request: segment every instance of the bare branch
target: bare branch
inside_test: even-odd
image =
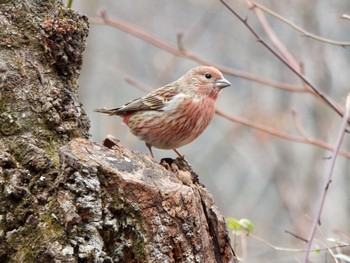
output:
[[[342,14],[341,18],[345,19],[350,20],[350,15],[346,14]]]
[[[251,5],[258,8],[262,11],[274,17],[302,34],[302,36],[308,37],[327,44],[335,45],[344,47],[346,46],[350,46],[350,42],[337,41],[325,38],[314,34],[309,32],[293,23],[282,16],[276,13],[270,9],[254,1],[248,0],[247,0],[250,4]],[[343,16],[342,14],[342,18],[347,18],[347,20],[349,16],[344,14]]]
[[[347,97],[346,104],[346,110],[343,117],[342,121],[337,137],[331,159],[328,173],[328,177],[324,187],[323,193],[322,193],[317,213],[316,217],[315,217],[309,234],[308,241],[306,247],[306,251],[304,255],[304,263],[308,262],[309,253],[315,234],[318,224],[320,224],[320,220],[325,200],[329,187],[332,181],[332,177],[335,164],[338,153],[343,140],[350,112],[350,92]]]
[[[140,90],[141,90],[148,93],[152,91],[152,89],[143,85],[142,85],[138,82],[136,81],[132,78],[128,76],[125,76],[124,79],[126,82]]]
[[[331,145],[324,142],[323,141],[312,138],[310,136],[300,137],[292,135],[283,131],[278,130],[260,123],[259,123],[249,120],[235,116],[232,116],[225,113],[218,109],[216,109],[216,113],[220,116],[221,116],[231,121],[242,124],[243,125],[251,127],[261,131],[286,140],[301,143],[314,145],[319,147],[325,149],[332,151],[334,149]],[[339,150],[339,154],[347,158],[350,158],[350,152],[348,152],[344,150]]]
[[[204,59],[185,49],[183,45],[181,49],[172,44],[165,41],[155,36],[150,33],[138,28],[135,26],[114,18],[113,19],[109,18],[104,10],[98,12],[102,19],[96,18],[90,19],[90,22],[96,24],[105,24],[111,26],[136,37],[145,41],[150,44],[159,48],[175,56],[189,59],[203,65],[211,65],[217,68],[224,73],[237,77],[253,81],[258,83],[277,88],[288,91],[295,92],[308,92],[302,87],[273,80],[266,78],[247,72],[239,70],[213,63]]]
[[[258,34],[249,24],[246,19],[241,16],[233,9],[223,0],[219,0],[235,17],[243,23],[246,28],[250,31],[252,35],[256,38],[257,42],[261,43],[265,48],[269,51],[280,61],[299,77],[306,85],[310,87],[315,94],[319,97],[339,115],[343,118],[343,112],[339,109],[338,109],[337,105],[333,103],[331,99],[324,92],[319,89],[305,76],[297,70],[290,64],[269,45],[263,40],[262,40]],[[348,123],[350,124],[350,122],[348,119]]]
[[[284,232],[291,235],[296,238],[306,243],[307,241],[308,240],[304,238],[299,236],[300,235],[297,235],[291,232],[292,231],[285,230]]]
[[[273,249],[280,251],[289,252],[306,252],[306,250],[304,249],[299,249],[291,248],[276,246],[270,243],[264,239],[258,236],[252,234],[248,235],[256,240],[257,240],[262,242]],[[321,248],[310,250],[307,251],[309,252],[314,252],[327,250],[340,247],[349,247],[350,245],[350,244],[343,244],[341,245],[333,246],[329,247]]]
[[[283,44],[279,39],[274,32],[266,19],[265,15],[263,13],[260,9],[255,7],[259,7],[259,5],[252,1],[248,0],[246,0],[251,11],[252,9],[259,20],[263,28],[276,48],[280,51],[285,58],[291,65],[294,68],[299,72],[301,72],[301,68],[299,64],[294,57]]]

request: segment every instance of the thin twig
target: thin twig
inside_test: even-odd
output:
[[[150,44],[159,48],[175,56],[189,59],[203,65],[211,65],[217,68],[224,73],[237,77],[253,81],[258,83],[277,88],[288,91],[295,92],[308,92],[302,87],[286,83],[276,81],[266,78],[247,72],[239,70],[213,63],[202,58],[185,49],[184,46],[181,50],[177,47],[135,26],[119,20],[109,18],[104,10],[101,10],[99,13],[101,19],[97,18],[90,19],[90,22],[96,24],[105,24],[111,26],[136,37],[145,41]]]
[[[297,61],[295,57],[294,57],[280,40],[272,29],[265,16],[263,12],[265,10],[261,8],[259,10],[260,5],[250,0],[246,0],[251,10],[253,10],[260,22],[267,35],[273,44],[281,53],[289,64],[297,71],[302,74],[304,74],[303,68],[302,64]],[[305,82],[301,83],[304,85],[305,90],[310,91],[308,92],[314,93],[314,92]],[[334,104],[338,107],[339,109],[338,105]]]
[[[309,142],[313,141],[312,140],[312,138],[310,138],[302,126],[298,118],[297,117],[297,111],[294,109],[292,109],[292,118],[295,126],[300,134],[301,136],[302,134],[303,138]]]
[[[335,247],[331,248],[328,248],[328,251],[332,257],[335,263],[339,263],[339,262],[335,256],[334,252],[331,250]],[[338,244],[335,248],[336,250],[340,248],[339,247]],[[345,263],[343,261],[340,263]],[[322,243],[324,243],[323,241]]]
[[[190,27],[186,28],[186,33],[182,32],[177,32],[177,46],[179,50],[184,50],[184,42],[189,46],[193,46],[194,43],[200,41],[202,34],[206,32],[206,30],[215,18],[212,14],[216,3],[212,2],[210,6],[202,13],[197,22]],[[161,71],[158,79],[158,83],[163,83],[165,78],[169,77],[174,68],[178,61],[176,56],[173,56],[168,62],[164,64],[163,70]]]
[[[296,238],[306,243],[307,241],[308,240],[304,238],[299,236],[300,235],[297,235],[291,232],[292,231],[285,230],[284,232],[291,235]]]
[[[325,200],[329,187],[332,181],[333,172],[335,165],[336,159],[338,155],[339,150],[343,140],[350,112],[350,92],[347,97],[346,104],[346,110],[343,117],[342,121],[337,137],[332,155],[329,168],[327,181],[326,181],[323,192],[321,196],[316,217],[314,218],[312,226],[309,234],[308,241],[306,247],[306,251],[304,255],[304,263],[308,263],[309,252],[315,235],[316,229],[318,224],[320,224],[320,220]]]
[[[299,64],[294,57],[279,39],[276,35],[272,29],[265,16],[261,9],[260,9],[256,7],[260,7],[256,3],[250,0],[245,0],[248,4],[250,9],[255,13],[261,24],[267,35],[276,48],[279,50],[284,57],[291,65],[294,68],[299,72],[301,72],[301,68]]]
[[[152,91],[153,89],[144,85],[143,85],[136,81],[132,78],[128,76],[125,76],[124,79],[126,82],[140,90],[141,90],[148,93]]]
[[[240,20],[256,39],[257,42],[260,43],[271,53],[280,61],[299,77],[302,81],[306,83],[306,85],[310,87],[314,93],[318,96],[340,116],[343,117],[343,115],[340,109],[332,102],[330,98],[327,97],[329,96],[320,90],[307,79],[303,74],[298,71],[291,65],[279,54],[269,45],[263,40],[260,37],[256,31],[251,27],[246,18],[245,18],[241,16],[223,0],[219,0],[236,18]],[[347,122],[350,124],[350,121]]]
[[[247,241],[247,237],[250,235],[244,231],[242,231],[241,236],[241,242],[242,250],[241,248],[242,252],[241,259],[240,261],[244,263],[248,262],[247,261],[248,253]]]
[[[295,136],[285,132],[273,128],[260,123],[259,123],[249,120],[235,116],[232,116],[218,109],[216,109],[216,113],[220,116],[221,116],[231,121],[250,127],[283,139],[290,141],[301,143],[314,145],[319,147],[325,149],[332,151],[333,149],[331,145],[324,142],[323,141],[312,138],[310,136],[302,137]],[[350,158],[350,152],[344,151],[346,150],[341,150],[340,149],[339,154],[347,158]]]
[[[346,14],[342,14],[341,18],[345,19],[350,20],[350,15]]]
[[[276,246],[270,243],[264,239],[258,236],[254,235],[250,233],[250,235],[249,236],[257,240],[262,242],[268,246],[278,251],[291,252],[306,252],[306,250],[304,249],[299,249],[283,247]],[[349,247],[350,245],[350,244],[342,244],[344,245],[339,245],[330,247],[320,248],[316,249],[308,250],[308,252],[314,252],[323,251],[339,247]]]
[[[296,110],[292,110],[292,114],[294,123],[299,133],[300,133],[307,143],[314,145],[320,146],[322,148],[326,149],[330,151],[333,151],[333,149],[332,145],[326,143],[320,140],[318,140],[314,138],[307,134],[297,117],[297,115]],[[346,151],[342,150],[340,150],[339,153],[340,155],[347,154]]]
[[[264,12],[274,17],[282,22],[286,24],[295,30],[301,33],[303,36],[311,38],[324,43],[345,47],[346,46],[350,46],[350,42],[337,41],[325,38],[314,34],[309,32],[293,23],[282,16],[276,13],[270,9],[254,1],[250,0],[248,0],[253,6],[258,8]],[[346,18],[344,15],[341,17]]]

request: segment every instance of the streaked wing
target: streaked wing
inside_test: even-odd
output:
[[[177,93],[173,86],[167,85],[167,86],[160,88],[141,98],[136,99],[126,104],[117,110],[117,113],[122,114],[128,113],[130,112],[152,110],[159,110],[165,106],[170,99],[174,97]]]

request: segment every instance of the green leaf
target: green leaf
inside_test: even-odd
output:
[[[226,221],[228,224],[228,228],[230,229],[239,230],[241,227],[240,222],[233,218],[227,218]]]
[[[254,226],[252,222],[251,221],[251,220],[243,218],[244,219],[239,220],[239,225],[240,223],[241,228],[245,229],[248,233],[252,232],[254,230]]]
[[[240,235],[242,231],[248,232],[249,233],[253,231],[254,230],[254,226],[250,220],[248,219],[242,218],[244,219],[237,220],[233,218],[227,218],[226,221],[228,224],[228,228],[233,231],[234,234],[239,235]]]

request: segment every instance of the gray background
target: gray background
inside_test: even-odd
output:
[[[225,217],[246,218],[252,220],[255,227],[254,234],[277,246],[295,248],[304,248],[305,243],[283,232],[288,230],[302,237],[307,237],[317,206],[328,168],[330,152],[314,146],[287,141],[242,125],[231,122],[219,116],[215,116],[210,126],[196,141],[180,149],[200,176],[200,180],[214,196],[216,203]],[[133,1],[127,0],[112,1],[75,0],[72,8],[94,20],[99,10],[105,9],[110,17],[120,19],[175,45],[177,33],[184,33],[184,46],[199,57],[215,63],[245,71],[276,80],[301,86],[301,81],[255,40],[245,27],[217,1],[201,0],[174,1],[166,0]],[[176,57],[137,38],[109,26],[92,23],[79,84],[80,96],[91,122],[91,134],[94,141],[101,142],[107,134],[112,134],[131,149],[148,152],[144,144],[131,134],[118,117],[110,117],[92,112],[94,108],[118,106],[145,93],[124,81],[124,76],[129,76],[146,86],[156,88],[176,79],[189,69],[200,64],[188,59]],[[319,100],[310,94],[289,92],[225,74],[225,76],[233,85],[223,91],[217,103],[218,108],[231,115],[249,119],[299,136],[291,115],[291,109],[295,109],[302,126],[309,135],[333,145],[341,121],[340,117]],[[344,104],[350,85],[349,48],[329,45],[304,37],[276,19],[268,17],[273,29],[282,42],[303,66],[307,77],[318,87],[340,104]],[[313,33],[336,40],[350,41],[350,21],[339,18],[344,13],[350,13],[350,0],[329,0],[287,1],[260,1],[289,20]],[[349,160],[339,156],[322,216],[322,223],[314,243],[318,247],[329,245],[328,238],[334,238],[349,242],[350,190]],[[246,262],[299,262],[303,253],[278,251],[255,239],[249,237]],[[230,1],[231,6],[242,15],[248,17],[248,22],[269,42],[254,14],[243,1]],[[326,258],[327,251],[311,255],[312,262],[334,262]],[[158,160],[164,157],[175,157],[174,152],[154,149],[155,156]],[[349,150],[349,140],[347,134],[343,146]],[[236,250],[242,255],[240,241]]]

